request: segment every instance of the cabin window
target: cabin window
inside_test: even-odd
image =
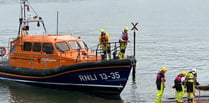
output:
[[[25,51],[31,51],[32,45],[32,43],[30,42],[24,42],[23,49]]]
[[[78,41],[81,48],[85,49],[89,49],[88,48],[85,42],[83,41]]]
[[[33,51],[38,52],[42,51],[41,50],[41,43],[34,43],[33,46]]]
[[[69,47],[68,47],[66,42],[60,42],[55,44],[58,51],[62,52],[70,50],[69,49]]]
[[[46,52],[46,54],[53,54],[54,49],[53,48],[52,44],[50,43],[43,43],[43,49],[42,47],[43,52]]]
[[[69,41],[69,43],[72,49],[73,48],[75,50],[79,50],[80,48],[79,43],[78,45],[77,41]]]

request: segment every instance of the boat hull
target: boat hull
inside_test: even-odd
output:
[[[96,93],[102,93],[115,95],[119,95],[124,88],[127,82],[131,69],[131,61],[129,60],[111,60],[109,61],[102,61],[94,62],[82,63],[73,65],[65,66],[53,69],[49,69],[41,70],[25,68],[21,68],[1,65],[0,68],[0,79],[5,79],[13,81],[18,82],[37,85],[53,88],[69,89],[74,90],[90,91]]]

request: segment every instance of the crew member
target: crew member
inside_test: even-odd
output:
[[[196,68],[192,68],[192,72],[196,81],[194,84],[193,89],[193,93],[195,97],[195,93],[197,86],[198,88],[199,82],[197,80],[197,72]],[[196,83],[196,88],[195,86]]]
[[[176,101],[178,103],[184,103],[183,99],[184,93],[184,82],[185,78],[184,77],[186,76],[186,72],[184,71],[180,71],[182,72],[178,75],[177,76],[174,81],[174,86],[172,87],[176,89],[175,95]]]
[[[99,37],[99,43],[101,48],[102,48],[104,55],[103,54],[103,59],[109,60],[111,58],[110,49],[110,39],[109,34],[104,31],[104,29],[102,29],[100,30],[101,34]]]
[[[126,27],[125,26],[124,31],[123,30],[121,36],[119,40],[120,44],[120,50],[119,55],[118,55],[120,59],[124,59],[125,50],[127,45],[128,39],[128,27]]]
[[[166,67],[162,67],[159,73],[157,73],[156,82],[157,90],[158,90],[156,98],[156,103],[162,103],[162,98],[165,86],[165,81],[166,81],[164,73],[165,74],[167,70],[167,68]]]
[[[197,88],[197,83],[198,83],[195,74],[196,76],[196,71],[194,70],[190,70],[187,74],[185,80],[185,85],[187,86],[184,86],[188,89],[187,90],[188,103],[195,103],[194,100],[195,97],[194,92],[194,88]]]

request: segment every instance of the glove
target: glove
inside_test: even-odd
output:
[[[196,82],[196,85],[200,85],[199,82]]]
[[[175,87],[176,86],[172,86],[173,90]]]

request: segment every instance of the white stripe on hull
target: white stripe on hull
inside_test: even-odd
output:
[[[83,86],[98,87],[102,87],[117,88],[123,88],[123,86],[121,85],[105,85],[91,84],[80,84],[66,83],[60,83],[46,82],[40,82],[34,81],[22,80],[12,79],[0,77],[0,79],[9,80],[17,82],[29,83],[42,84],[48,84],[62,86]]]

